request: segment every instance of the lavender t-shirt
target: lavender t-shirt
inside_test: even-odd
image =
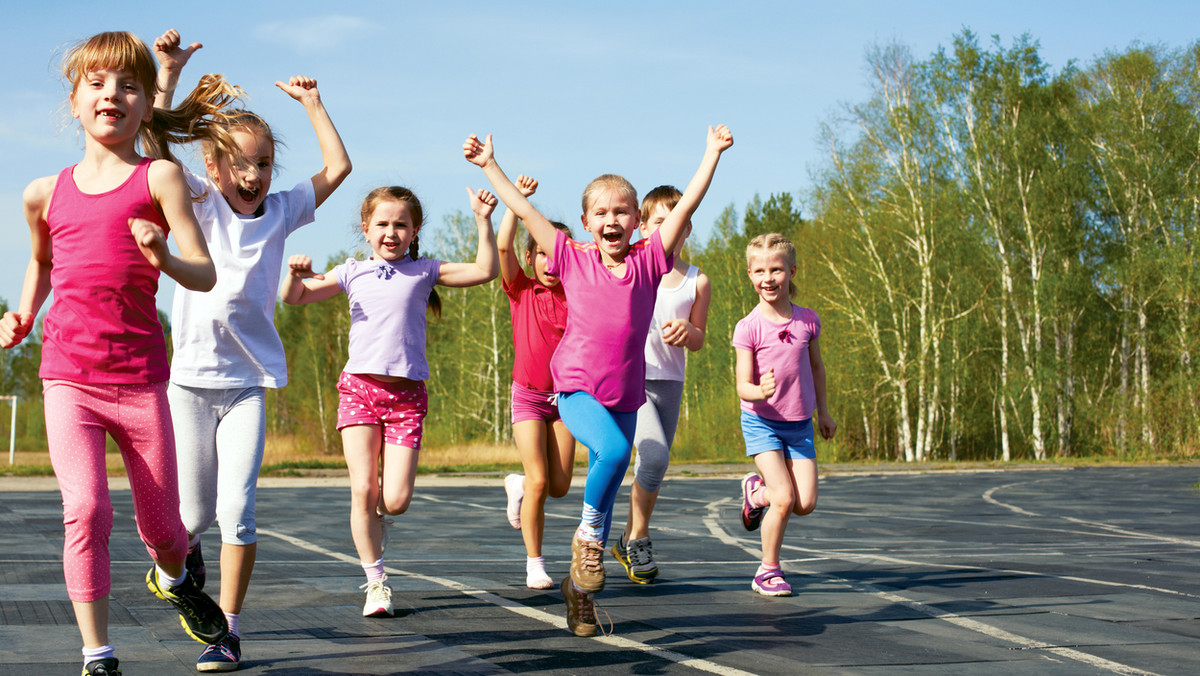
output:
[[[441,261],[424,258],[414,261],[407,257],[399,261],[391,262],[372,259],[361,261],[350,259],[330,272],[348,296],[351,321],[349,340],[349,359],[344,369],[346,373],[385,375],[420,380],[429,379],[429,369],[426,357],[426,310],[430,293],[438,278]]]
[[[557,233],[553,254],[547,264],[547,272],[559,277],[566,295],[568,312],[565,333],[551,361],[555,390],[559,392],[585,391],[607,408],[624,412],[636,411],[645,401],[645,342],[652,316],[659,282],[671,269],[673,259],[664,251],[658,231],[650,237],[634,243],[624,259],[626,268],[624,277],[617,278],[602,264],[596,244],[575,242],[562,232]]]
[[[751,351],[753,355],[752,377],[756,383],[761,375],[773,367],[777,391],[766,400],[754,402],[742,400],[741,409],[770,420],[794,422],[810,419],[816,406],[815,388],[809,354],[809,341],[819,337],[821,327],[819,317],[815,311],[792,304],[792,315],[789,321],[779,324],[769,321],[755,308],[743,319],[738,322],[733,333],[732,343],[734,347]]]

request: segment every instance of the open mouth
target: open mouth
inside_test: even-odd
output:
[[[123,113],[115,109],[105,109],[98,111],[98,116],[110,119],[120,119],[124,117]]]
[[[604,241],[610,244],[616,244],[620,243],[623,233],[618,231],[609,231],[603,233],[601,236]]]
[[[237,192],[240,198],[246,202],[251,203],[255,201],[259,194],[259,190],[245,187],[239,187]]]

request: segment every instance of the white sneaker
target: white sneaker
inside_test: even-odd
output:
[[[360,589],[366,589],[366,601],[363,611],[363,617],[391,617],[395,614],[391,599],[392,591],[385,583],[387,579],[386,575],[381,581],[369,582],[361,586]]]
[[[524,492],[523,481],[525,476],[518,474],[510,474],[505,477],[504,483],[507,496],[507,518],[511,526],[515,529],[520,529],[521,525],[520,515]]]
[[[389,541],[389,526],[394,523],[394,519],[387,515],[377,512],[376,516],[380,524],[381,534],[381,552],[385,552]]]
[[[534,589],[551,589],[555,587],[554,581],[550,578],[544,569],[527,570],[527,588]]]

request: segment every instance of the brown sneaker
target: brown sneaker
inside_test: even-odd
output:
[[[567,576],[560,585],[567,607],[567,621],[568,629],[577,636],[584,637],[591,637],[597,635],[597,626],[592,595],[577,591],[572,583],[571,577]]]
[[[580,539],[577,532],[572,541],[572,557],[570,567],[570,578],[579,590],[589,594],[598,593],[604,589],[606,576],[603,561],[604,550],[600,543],[592,541]]]

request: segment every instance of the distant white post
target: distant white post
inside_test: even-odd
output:
[[[10,443],[10,450],[9,454],[10,460],[10,465],[15,464],[15,432],[17,417],[17,409],[18,397],[13,394],[8,396],[0,396],[0,399],[10,400],[11,406]]]

